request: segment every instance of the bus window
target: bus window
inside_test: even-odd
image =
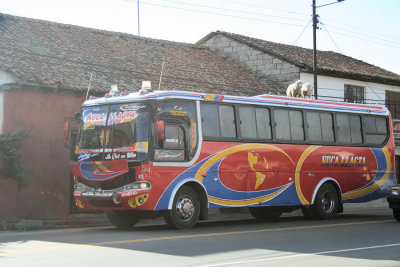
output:
[[[321,142],[322,140],[322,129],[320,117],[320,113],[318,112],[306,112],[306,116],[307,128],[306,126],[308,138],[311,141],[316,141]]]
[[[337,130],[338,136],[338,141],[341,143],[349,143],[351,142],[350,129],[349,120],[349,116],[347,115],[337,114],[339,115],[336,115]]]
[[[386,140],[388,132],[387,123],[387,122],[385,118],[377,117],[372,117],[364,116],[363,118],[364,126],[365,138],[365,142],[369,144],[380,145]]]
[[[280,140],[291,140],[291,133],[289,129],[290,122],[289,117],[289,112],[288,110],[278,109],[274,109],[273,111],[275,124],[276,138]]]
[[[362,136],[361,125],[361,121],[360,116],[349,116],[350,118],[350,124],[351,138],[351,142],[354,144],[361,144],[362,142]]]
[[[276,133],[276,138],[282,140],[288,140],[299,141],[304,140],[304,131],[302,113],[301,111],[279,109],[275,109],[274,112],[275,127]]]
[[[245,138],[249,138],[253,139],[257,138],[256,123],[256,119],[255,112],[253,107],[249,107],[243,106],[239,108],[240,124],[240,129],[241,137]]]
[[[330,143],[334,142],[333,120],[332,115],[328,113],[312,112],[306,112],[307,132],[308,140],[319,143]]]
[[[361,121],[360,116],[354,115],[341,114],[337,114],[336,116],[338,135],[338,141],[342,143],[346,143],[361,144],[362,142]]]
[[[219,107],[219,119],[220,123],[221,137],[225,137],[232,138],[236,137],[236,132],[235,119],[234,110],[233,106],[226,105],[222,105],[220,106]]]
[[[202,126],[203,136],[208,137],[221,138],[236,138],[236,131],[235,118],[234,107],[230,105],[220,105],[214,104],[202,103],[201,108]]]
[[[295,141],[299,141],[304,140],[304,132],[303,121],[302,112],[300,111],[296,111],[292,110],[290,111],[289,112],[290,123],[291,135],[291,139]]]
[[[257,133],[258,138],[261,139],[271,139],[272,137],[271,133],[271,129],[270,114],[269,109],[263,108],[257,108],[255,109],[256,113]]]
[[[320,116],[321,120],[322,134],[322,138],[323,142],[334,142],[335,140],[334,135],[333,118],[332,114],[325,113],[321,113]]]
[[[218,112],[218,106],[214,104],[202,104],[201,108],[202,126],[203,136],[214,137],[219,137],[220,135],[220,129],[219,120],[216,119]]]
[[[190,160],[195,154],[197,147],[198,138],[197,131],[197,122],[195,105],[193,102],[180,100],[176,101],[166,101],[162,103],[158,109],[158,120],[165,123],[164,133],[165,135],[162,141],[157,144],[160,149],[156,149],[155,154],[155,159],[159,161],[177,161]]]

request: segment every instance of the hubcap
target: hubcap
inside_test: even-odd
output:
[[[177,202],[176,207],[177,214],[178,214],[181,219],[186,221],[187,220],[191,219],[194,213],[194,206],[192,200],[187,196],[181,196]]]
[[[322,199],[322,210],[326,213],[331,213],[333,211],[334,207],[334,200],[332,195],[331,192],[327,191],[325,192],[324,193]]]

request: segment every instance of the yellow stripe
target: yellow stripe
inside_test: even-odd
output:
[[[309,203],[302,193],[300,183],[300,171],[303,163],[308,156],[310,154],[315,150],[321,146],[311,146],[305,150],[301,156],[296,167],[295,178],[296,191],[298,196],[300,200],[303,205],[308,205]]]
[[[391,163],[390,154],[386,146],[382,150],[384,153],[386,161],[387,167],[384,175],[380,180],[365,188],[356,190],[349,192],[343,194],[343,199],[350,199],[360,197],[368,194],[376,190],[384,184],[388,178],[391,172]]]
[[[246,200],[228,200],[220,199],[210,196],[208,198],[210,202],[221,205],[235,207],[245,206],[249,205],[262,203],[264,202],[272,199],[278,195],[290,186],[292,184],[289,184],[277,191],[269,195],[264,196],[257,198]]]
[[[277,147],[271,145],[263,144],[245,144],[237,146],[230,148],[229,148],[213,156],[208,160],[201,166],[196,174],[195,178],[202,183],[203,179],[202,173],[206,172],[211,166],[221,159],[231,154],[242,151],[252,149],[269,149],[280,152],[290,159],[293,162],[289,155],[281,149]]]
[[[140,243],[153,241],[172,240],[184,239],[193,238],[199,238],[219,236],[246,234],[269,232],[286,231],[313,229],[346,226],[373,224],[395,222],[395,220],[380,220],[378,221],[367,221],[347,223],[335,224],[326,224],[306,226],[289,227],[268,229],[239,231],[222,232],[203,234],[188,235],[184,235],[161,237],[138,239],[131,240],[109,241],[93,243],[75,244],[69,244],[56,246],[38,247],[18,249],[10,249],[0,250],[0,254],[9,253],[24,252],[39,251],[55,249],[60,249],[80,247],[89,246],[102,246],[120,244]]]

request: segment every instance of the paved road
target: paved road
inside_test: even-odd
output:
[[[358,212],[348,212],[328,221],[309,221],[300,216],[288,216],[274,222],[260,222],[250,219],[204,222],[198,224],[194,229],[182,231],[169,229],[164,224],[140,225],[133,231],[121,231],[111,227],[80,228],[57,230],[18,232],[0,232],[0,266],[265,266],[274,264],[280,266],[400,266],[400,223],[394,220],[389,209]]]

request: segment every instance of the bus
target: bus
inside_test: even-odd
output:
[[[248,97],[180,91],[162,91],[140,90],[134,93],[111,92],[100,98],[91,98],[83,103],[81,112],[78,116],[80,121],[79,131],[69,165],[73,175],[75,204],[80,211],[104,211],[112,224],[122,229],[128,229],[134,226],[140,218],[164,217],[168,225],[180,229],[192,228],[198,220],[208,219],[208,209],[244,207],[257,219],[276,219],[283,213],[301,209],[305,217],[312,219],[329,219],[343,211],[343,203],[359,203],[386,197],[390,186],[395,185],[394,166],[394,140],[390,113],[386,107],[372,104],[343,103],[313,100],[275,95],[263,95]]]

